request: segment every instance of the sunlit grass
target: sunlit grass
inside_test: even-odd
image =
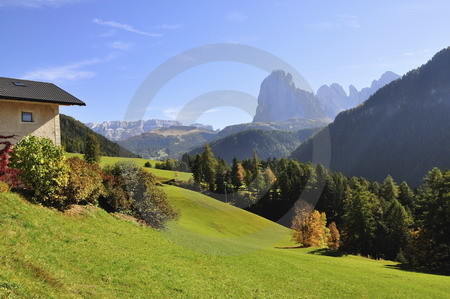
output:
[[[0,296],[35,297],[129,297],[209,297],[274,297],[278,298],[309,297],[446,298],[450,292],[450,277],[431,275],[391,269],[395,262],[376,261],[354,256],[332,257],[310,254],[308,249],[278,249],[274,246],[292,245],[289,240],[289,230],[260,217],[197,193],[172,186],[165,186],[169,199],[182,212],[179,221],[170,223],[168,230],[158,231],[116,218],[97,208],[86,208],[78,214],[70,215],[31,204],[13,194],[0,194]]]
[[[139,166],[144,167],[145,162],[150,162],[153,168],[144,168],[154,174],[160,181],[166,181],[174,179],[181,181],[186,181],[193,177],[191,173],[163,170],[154,168],[155,164],[161,161],[157,161],[140,158],[132,158],[112,157],[102,156],[100,162],[101,166],[111,165],[116,163],[120,161],[130,161],[135,163]],[[83,156],[82,154],[72,153],[64,153],[68,157],[78,157],[82,158]]]

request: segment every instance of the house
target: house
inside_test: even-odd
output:
[[[53,84],[41,82],[0,77],[0,135],[5,136],[16,135],[17,137],[9,141],[15,143],[25,136],[30,134],[36,136],[49,138],[57,145],[61,144],[60,128],[59,109],[60,105],[68,106],[72,105],[85,106],[85,103]]]

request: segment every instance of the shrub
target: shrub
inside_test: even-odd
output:
[[[134,201],[134,209],[140,219],[144,220],[146,223],[155,228],[163,228],[166,222],[175,219],[179,218],[179,212],[172,207],[169,203],[165,192],[161,188],[157,186],[157,181],[154,175],[147,172],[142,173],[146,182],[146,191],[141,201]]]
[[[105,195],[101,197],[99,204],[106,210],[110,212],[119,212],[127,214],[132,214],[132,201],[143,197],[145,190],[145,183],[141,175],[141,169],[135,164],[131,162],[119,162],[114,165],[109,165],[104,168],[104,177]]]
[[[91,164],[86,161],[76,157],[67,159],[67,163],[69,170],[69,176],[67,185],[64,188],[63,193],[69,203],[74,204],[96,204],[101,194],[103,194],[103,180],[100,167],[96,164]]]
[[[104,177],[105,193],[100,199],[99,204],[108,211],[113,212],[119,212],[131,215],[144,221],[149,225],[156,228],[162,228],[167,221],[174,219],[178,216],[178,212],[171,207],[163,190],[158,187],[156,178],[151,174],[131,162],[120,162],[112,166],[109,166],[104,169]]]
[[[10,191],[10,187],[6,182],[0,181],[0,193],[5,193]]]
[[[147,161],[144,165],[144,167],[149,168],[153,167],[152,166],[151,163]]]
[[[9,163],[10,155],[12,151],[12,143],[7,139],[11,139],[17,136],[13,135],[10,136],[0,136],[0,147],[3,146],[0,150],[0,181],[7,183],[11,187],[16,187],[20,184],[17,178],[17,170],[13,169],[9,167]]]
[[[60,146],[55,146],[50,139],[44,138],[40,138],[33,136],[27,136],[14,146],[10,161],[12,167],[19,171],[18,176],[20,180],[27,188],[31,190],[33,199],[45,205],[61,208],[65,206],[65,199],[61,192],[63,187],[67,184],[68,178],[68,168],[65,162],[64,152]]]

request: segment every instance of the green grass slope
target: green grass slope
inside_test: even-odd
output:
[[[289,230],[262,218],[194,192],[170,186],[164,188],[173,204],[182,212],[178,222],[170,223],[168,230],[160,232],[115,217],[97,208],[82,208],[76,213],[63,213],[31,204],[13,194],[0,194],[0,297],[89,297],[102,298],[125,297],[200,297],[237,297],[241,298],[260,297],[363,297],[394,298],[407,297],[426,298],[447,297],[450,292],[450,277],[431,275],[391,269],[394,263],[383,261],[375,261],[353,256],[337,258],[308,254],[309,250],[299,249],[275,249],[275,245],[289,245]]]
[[[152,168],[144,168],[156,176],[158,180],[164,182],[169,180],[176,179],[182,181],[186,181],[193,177],[191,173],[171,171]],[[128,161],[136,163],[139,166],[144,167],[145,162],[151,162],[153,167],[159,161],[154,161],[146,159],[140,158],[130,158],[114,157],[102,156],[101,159],[100,164],[102,167],[108,165],[112,165],[120,161]],[[66,157],[70,158],[71,157],[76,157],[83,158],[83,154],[71,153],[65,153]]]

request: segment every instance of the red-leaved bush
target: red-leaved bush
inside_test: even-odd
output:
[[[6,183],[12,187],[17,187],[20,183],[17,178],[18,170],[14,169],[8,167],[9,162],[9,158],[12,151],[12,143],[8,140],[16,137],[15,135],[5,136],[0,136],[0,180]]]

